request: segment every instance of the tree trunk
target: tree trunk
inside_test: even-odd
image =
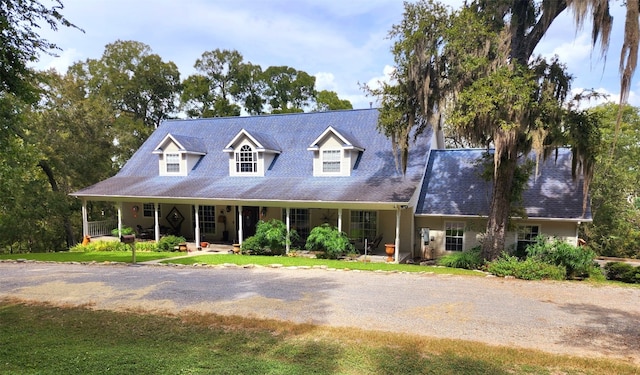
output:
[[[517,167],[517,160],[503,156],[494,174],[492,197],[487,224],[486,233],[482,247],[482,256],[487,260],[493,260],[498,257],[505,248],[505,237],[508,227],[511,210],[511,202],[514,178]]]
[[[46,175],[51,187],[52,191],[55,193],[61,193],[57,183],[55,179],[53,170],[49,164],[45,160],[41,160],[38,164],[43,171]],[[65,232],[67,246],[70,247],[75,246],[77,242],[74,235],[73,230],[70,219],[66,211],[63,214],[63,224]]]

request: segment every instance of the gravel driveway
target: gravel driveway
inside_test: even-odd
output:
[[[471,340],[497,345],[515,346],[566,354],[623,358],[640,364],[640,288],[596,286],[578,282],[536,282],[488,277],[439,276],[431,274],[383,273],[316,269],[158,266],[92,265],[45,263],[4,263],[0,264],[0,298],[14,298],[58,304],[89,305],[96,309],[135,310],[178,313],[192,311],[275,319],[340,327],[344,326],[409,333],[427,336]]]

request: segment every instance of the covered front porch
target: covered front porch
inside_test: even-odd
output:
[[[110,235],[112,230],[117,228],[120,233],[124,227],[131,227],[138,238],[158,241],[162,235],[172,234],[185,237],[193,250],[201,249],[204,243],[215,244],[242,244],[243,240],[255,234],[256,223],[261,220],[268,221],[274,219],[284,221],[288,232],[295,230],[302,240],[287,245],[287,253],[293,250],[304,250],[304,243],[312,228],[326,223],[345,232],[362,257],[366,255],[371,262],[379,257],[386,260],[385,244],[395,245],[394,262],[402,262],[412,258],[414,245],[413,212],[405,206],[373,205],[355,204],[338,208],[325,203],[314,206],[310,204],[303,206],[281,205],[265,202],[250,202],[257,205],[236,204],[239,202],[196,202],[170,201],[150,202],[131,200],[114,202],[116,217],[89,221],[90,214],[86,199],[82,205],[83,214],[83,234],[93,237],[101,235]]]

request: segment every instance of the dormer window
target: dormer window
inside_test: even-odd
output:
[[[249,132],[242,128],[227,145],[222,151],[229,154],[229,176],[264,176],[266,172],[275,161],[276,157],[281,151],[277,141],[270,135],[257,132]]]
[[[357,143],[355,137],[347,131],[338,130],[330,126],[315,139],[307,149],[314,152],[313,163],[313,175],[318,177],[325,176],[350,176],[352,172],[357,168],[358,161],[365,149]]]
[[[166,155],[165,153],[166,172],[169,173],[179,173],[180,171],[180,154],[174,153],[167,153]]]
[[[199,139],[192,137],[177,135],[167,134],[154,150],[153,153],[158,155],[159,175],[164,176],[187,176],[189,172],[197,166],[199,161],[206,153],[206,148],[203,142]]]
[[[331,149],[327,150],[322,150],[322,173],[340,173],[341,169],[341,164],[342,154],[341,150],[337,149]]]
[[[236,163],[236,172],[241,173],[252,173],[257,172],[257,153],[248,145],[243,145],[240,150],[241,151],[235,153]]]

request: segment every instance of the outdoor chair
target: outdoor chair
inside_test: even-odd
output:
[[[377,248],[382,240],[383,236],[382,232],[375,237],[373,241],[369,242],[367,246],[367,254],[370,254],[374,252]]]

